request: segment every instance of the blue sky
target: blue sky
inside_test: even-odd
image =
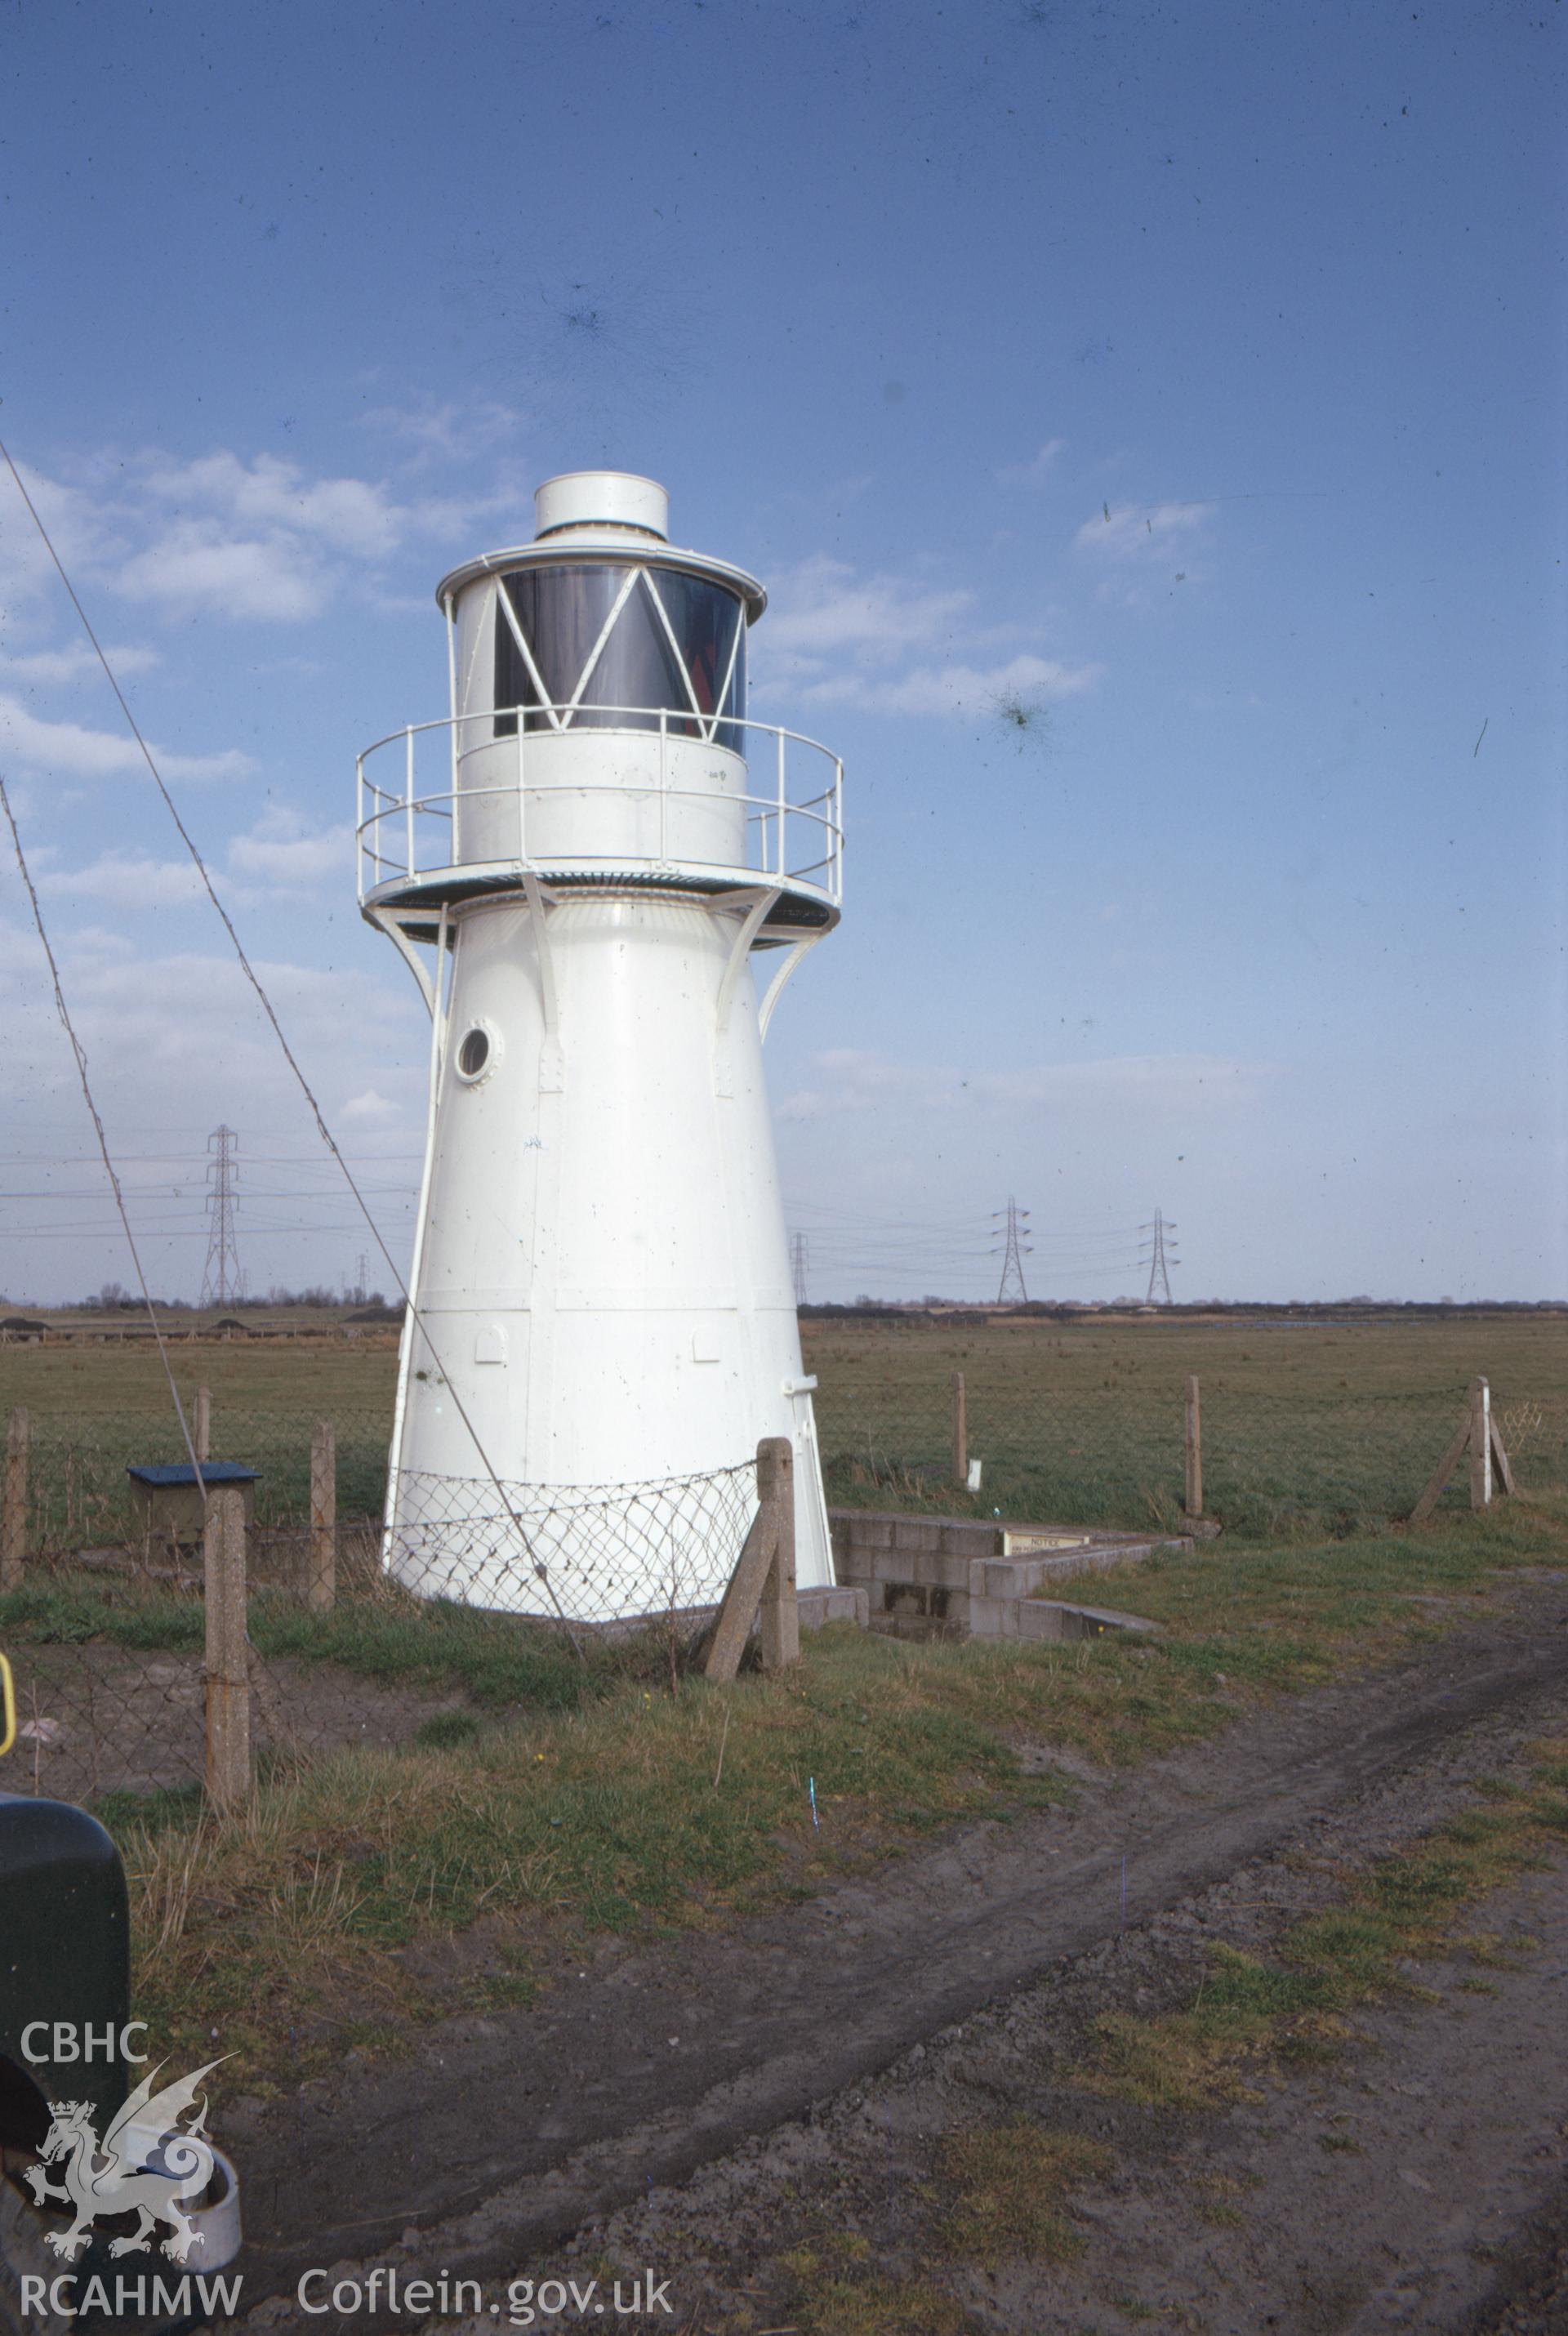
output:
[[[1033,1210],[1032,1295],[1106,1297],[1135,1287],[1135,1228],[1160,1206],[1181,1225],[1178,1296],[1568,1295],[1563,1217],[1563,11],[1559,5],[1150,6],[645,5],[15,9],[5,39],[0,422],[336,1127],[403,1245],[424,1125],[424,1009],[392,949],[357,919],[349,842],[355,751],[399,724],[444,712],[444,645],[430,588],[463,557],[528,537],[537,480],[601,462],[665,481],[677,538],[755,570],[773,599],[753,638],[754,713],[823,737],[847,760],[845,920],[797,977],[768,1042],[789,1221],[810,1239],[811,1295],[987,1293],[989,1216],[1011,1192]],[[0,751],[158,1284],[193,1295],[202,1270],[200,1153],[220,1119],[241,1133],[251,1284],[351,1280],[366,1241],[327,1168],[8,482],[0,480]],[[14,871],[0,866],[1,1291],[38,1301],[128,1278]]]

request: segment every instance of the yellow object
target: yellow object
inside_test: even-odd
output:
[[[16,1718],[14,1679],[10,1665],[4,1654],[0,1654],[0,1698],[3,1702],[3,1711],[0,1715],[0,1757],[12,1750],[16,1736]]]

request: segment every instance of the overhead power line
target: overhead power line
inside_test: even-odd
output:
[[[436,1344],[349,1165],[327,1124],[317,1096],[289,1044],[269,997],[216,889],[201,852],[184,822],[54,543],[3,439],[0,453],[77,615],[156,787],[305,1099],[323,1144],[335,1160],[406,1306],[406,1321],[423,1336],[433,1365],[442,1367]],[[473,1445],[475,1453],[578,1656],[586,1662],[586,1653],[562,1607],[546,1567],[534,1557],[532,1540],[456,1387],[447,1376],[448,1397]],[[5,808],[54,981],[55,998],[76,1054],[85,1093],[85,1059],[70,1025],[37,900],[22,856],[21,840],[6,798]],[[142,1278],[143,1293],[163,1358],[171,1395],[195,1466],[194,1455],[153,1307]],[[102,1126],[87,1093],[104,1162],[119,1201],[120,1192]],[[445,959],[447,922],[443,909],[436,943],[438,974]],[[131,1241],[129,1220],[121,1207],[128,1242]],[[206,1498],[199,1467],[196,1479]]]
[[[86,1057],[69,1012],[57,964],[5,783],[0,779],[0,808],[10,830],[15,858],[50,973],[55,1006],[72,1050],[82,1090],[94,1129],[103,1166],[109,1180],[149,1320],[156,1341],[180,1429],[192,1466],[196,1485],[205,1504],[206,1492],[200,1465],[176,1383],[163,1335],[141,1263],[102,1120],[89,1081]]]

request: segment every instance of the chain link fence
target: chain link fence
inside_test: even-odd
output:
[[[127,1545],[142,1539],[145,1508],[128,1472],[134,1467],[186,1463],[190,1455],[166,1393],[161,1407],[102,1411],[29,1406],[28,1547],[43,1555]],[[275,1400],[267,1404],[216,1403],[211,1406],[209,1449],[200,1456],[242,1464],[256,1472],[255,1522],[259,1534],[286,1545],[309,1523],[311,1433],[322,1409]],[[337,1504],[339,1518],[380,1526],[385,1500],[392,1396],[390,1386],[383,1400],[330,1406],[336,1437]],[[195,1390],[184,1391],[188,1421],[195,1428]]]
[[[243,1676],[252,1757],[260,1774],[352,1746],[457,1745],[528,1710],[570,1708],[632,1678],[670,1683],[687,1668],[721,1597],[757,1506],[755,1462],[659,1484],[581,1489],[551,1500],[534,1488],[410,1477],[401,1483],[392,1528],[336,1523],[327,1604],[315,1531],[258,1530],[242,1536]],[[102,1806],[123,1796],[195,1795],[208,1778],[208,1569],[200,1541],[146,1533],[124,1546],[28,1555],[19,1585],[0,1592],[0,1646],[13,1665],[19,1726],[5,1786]]]
[[[1255,1540],[1341,1536],[1408,1515],[1454,1432],[1475,1363],[1425,1363],[1417,1349],[1402,1371],[1375,1347],[1359,1368],[1340,1353],[1280,1368],[1262,1359],[1219,1360],[1174,1338],[1168,1360],[1153,1332],[1100,1343],[990,1334],[998,1350],[899,1329],[873,1340],[835,1330],[808,1359],[817,1375],[816,1417],[830,1502],[845,1506],[979,1506],[1018,1521],[1173,1529],[1188,1505],[1187,1387],[1199,1384],[1203,1512],[1235,1535]],[[1493,1378],[1493,1413],[1524,1491],[1568,1488],[1568,1340],[1560,1358],[1546,1351],[1534,1389],[1514,1361],[1507,1378]],[[1446,1497],[1457,1504],[1466,1496],[1457,1484]]]
[[[247,1652],[253,1747],[260,1770],[355,1745],[457,1744],[525,1709],[570,1708],[631,1677],[678,1678],[727,1581],[758,1502],[755,1463],[657,1483],[560,1490],[405,1474],[386,1514],[386,1461],[394,1390],[391,1358],[327,1357],[286,1368],[240,1353],[225,1357],[207,1416],[209,1455],[256,1472],[246,1547]],[[1186,1418],[1191,1365],[1200,1360],[1202,1508],[1232,1536],[1268,1541],[1347,1534],[1407,1515],[1452,1437],[1464,1407],[1469,1355],[1426,1349],[1421,1334],[1257,1354],[1136,1330],[1117,1338],[945,1337],[896,1329],[823,1335],[805,1326],[829,1499],[837,1506],[934,1509],[1042,1523],[1174,1529],[1192,1490]],[[8,1469],[0,1576],[0,1644],[17,1674],[19,1734],[4,1784],[86,1801],[199,1792],[204,1776],[207,1618],[200,1524],[171,1528],[127,1472],[187,1457],[165,1394],[144,1367],[134,1401],[94,1402],[92,1367],[44,1352],[8,1357],[0,1397],[29,1406],[24,1467]],[[1516,1341],[1493,1387],[1493,1412],[1523,1492],[1568,1487],[1568,1361],[1546,1337]],[[1462,1465],[1446,1498],[1458,1507],[1469,1497]]]
[[[703,1614],[719,1601],[755,1506],[755,1465],[742,1466],[671,1480],[615,1487],[591,1486],[546,1492],[527,1484],[400,1471],[386,1535],[386,1567],[392,1580],[416,1595],[570,1624],[625,1626],[628,1620]]]

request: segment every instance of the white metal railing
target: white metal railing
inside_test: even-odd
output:
[[[563,859],[574,863],[638,864],[659,872],[687,870],[807,888],[837,907],[842,898],[842,762],[817,741],[780,726],[722,716],[716,737],[693,734],[696,718],[683,709],[586,706],[534,706],[482,711],[405,726],[377,741],[357,756],[355,829],[359,899],[460,870],[529,871]],[[655,796],[657,803],[657,852],[628,852],[620,842],[580,850],[552,845],[547,861],[536,863],[529,850],[529,803],[559,803],[567,794],[614,803]],[[697,861],[668,851],[671,804],[745,806],[745,859]],[[751,761],[735,754],[749,782],[746,790],[691,784],[691,757],[724,751],[726,731],[765,742],[774,783],[766,793],[750,791]],[[469,814],[488,803],[516,807],[516,852],[476,861],[458,857],[453,842],[454,813]],[[585,775],[561,776],[564,740],[641,740],[649,751],[635,774],[596,781]],[[464,785],[463,766],[481,754],[513,764],[503,781]],[[419,767],[423,742],[440,749],[440,787],[424,787]],[[811,793],[791,793],[800,761],[815,757],[809,776],[826,781]],[[594,716],[591,724],[531,731],[527,724],[561,715]],[[381,784],[365,768],[375,756],[386,757],[397,770],[397,784]],[[548,749],[539,782],[530,784],[530,745]],[[516,718],[516,736],[495,735],[497,716]]]

